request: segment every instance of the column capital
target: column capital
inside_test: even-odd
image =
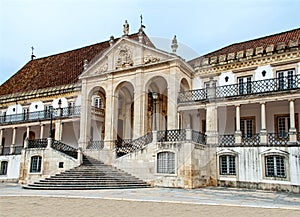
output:
[[[261,101],[260,104],[263,105],[261,104],[266,104],[266,101]]]
[[[288,99],[288,102],[294,102],[296,100],[294,99]]]
[[[241,104],[235,104],[235,107],[241,107]]]

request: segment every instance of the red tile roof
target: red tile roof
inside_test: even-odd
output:
[[[0,87],[0,96],[3,95],[34,90],[44,88],[46,88],[77,83],[79,75],[83,72],[83,64],[84,60],[88,60],[88,62],[94,58],[95,56],[109,48],[109,41],[103,42],[81,48],[54,55],[29,61],[26,65],[22,68],[4,83]],[[144,32],[143,43],[147,45],[154,47],[152,43]],[[138,32],[129,36],[130,39],[138,40]],[[115,39],[116,42],[119,39]]]
[[[269,45],[273,44],[276,49],[276,45],[282,42],[283,42],[287,45],[288,45],[290,40],[299,40],[300,38],[300,28],[296,29],[295,29],[280,33],[251,40],[243,42],[237,43],[224,47],[220,49],[204,55],[200,57],[194,59],[188,62],[192,65],[194,65],[196,61],[200,59],[201,58],[211,58],[209,57],[224,55],[222,54],[236,53],[239,51],[245,51],[252,48],[254,49],[257,47],[263,47],[264,49]]]

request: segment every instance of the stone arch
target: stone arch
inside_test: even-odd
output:
[[[182,78],[180,82],[180,92],[187,91],[191,89],[189,83],[186,78]]]
[[[106,104],[106,92],[104,88],[100,86],[96,86],[92,88],[91,88],[88,93],[88,103],[90,108],[91,114],[91,118],[89,135],[89,139],[95,141],[99,141],[104,139],[105,137],[105,124]]]
[[[148,81],[145,86],[147,95],[146,98],[147,117],[146,124],[147,131],[158,130],[165,130],[167,127],[167,122],[168,100],[168,84],[167,79],[161,76],[155,76],[148,80]],[[156,100],[153,97],[153,93],[157,93],[158,96]],[[155,111],[154,105],[156,108],[156,112],[154,115],[154,109]],[[156,124],[156,130],[155,128],[154,130],[155,126]]]
[[[115,137],[119,140],[130,139],[132,139],[133,135],[134,113],[134,90],[135,92],[134,86],[131,82],[127,81],[124,81],[119,83],[116,87],[114,92],[115,100],[115,108],[114,115],[115,125],[113,126],[116,126],[115,130],[116,136],[115,134],[114,139]]]

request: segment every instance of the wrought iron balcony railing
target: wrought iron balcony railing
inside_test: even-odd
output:
[[[96,140],[94,141],[89,141],[88,144],[87,149],[92,150],[102,150],[104,147],[104,141],[102,140]]]
[[[51,115],[49,110],[45,110],[43,111],[33,112],[16,114],[10,115],[4,115],[0,116],[0,125],[5,124],[20,123],[36,121],[43,120],[50,120],[51,116]],[[76,117],[80,116],[80,106],[76,106],[78,107],[70,107],[54,109],[52,114],[52,118],[55,119],[72,117]]]
[[[268,133],[268,145],[273,146],[278,146],[287,145],[289,141],[289,134],[287,133]]]
[[[186,130],[182,129],[178,129],[180,130],[172,130],[158,131],[157,134],[157,141],[160,142],[171,142],[182,141],[186,141]]]
[[[243,135],[242,136],[242,145],[245,146],[258,146],[260,143],[260,134],[245,134]]]
[[[212,89],[214,92],[209,94],[208,95],[209,89],[201,89],[179,92],[178,103],[198,102],[205,101],[215,98],[224,98],[244,96],[249,95],[262,94],[266,94],[274,92],[293,90],[300,89],[300,75],[294,75],[292,76],[282,77],[278,78],[268,79],[256,81],[242,83],[222,86],[218,86]]]
[[[194,131],[193,129],[192,134],[192,141],[199,144],[206,144],[206,140],[205,142],[206,139],[205,134],[202,133],[198,131]]]
[[[227,134],[225,135],[219,135],[219,146],[225,147],[228,146],[234,146],[235,142],[235,138],[234,134]]]
[[[47,146],[47,138],[42,138],[44,139],[40,139],[28,140],[28,148],[46,148]]]

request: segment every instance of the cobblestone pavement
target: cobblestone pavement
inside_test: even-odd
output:
[[[183,189],[157,188],[132,189],[102,190],[42,190],[44,191],[36,190],[24,190],[19,184],[5,183],[0,183],[0,197],[27,197],[31,196],[48,197],[77,198],[93,198],[115,200],[130,201],[163,202],[187,204],[216,205],[246,207],[273,208],[300,210],[300,194],[285,193],[243,189],[229,188],[213,187],[189,190]]]

